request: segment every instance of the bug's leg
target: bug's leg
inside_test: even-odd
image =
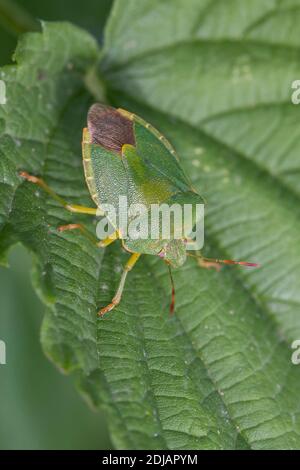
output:
[[[100,241],[87,230],[82,224],[78,223],[74,224],[69,224],[60,226],[56,229],[60,232],[73,230],[77,229],[87,238],[94,244],[99,247],[105,247],[109,245],[119,238],[119,234],[118,230],[106,238]]]
[[[128,273],[134,266],[137,261],[141,255],[140,253],[133,253],[130,257],[126,264],[124,268],[118,288],[115,295],[112,300],[112,302],[105,307],[101,309],[98,313],[99,316],[103,316],[106,313],[110,311],[116,306],[120,303],[121,298],[125,283],[126,278]]]
[[[100,241],[98,241],[97,245],[100,247],[104,247],[108,246],[112,243],[117,239],[119,238],[119,231],[117,230],[114,232],[106,238]]]
[[[70,204],[54,192],[47,184],[44,180],[35,176],[31,175],[24,171],[20,171],[19,175],[28,181],[38,185],[40,187],[45,191],[54,199],[58,202],[66,209],[71,212],[76,213],[80,213],[94,215],[101,215],[100,209],[96,208],[91,208],[74,204]]]
[[[85,237],[89,239],[93,244],[98,245],[99,242],[97,238],[90,233],[82,224],[78,223],[72,223],[74,224],[69,224],[60,226],[56,229],[60,232],[75,230],[79,230]]]

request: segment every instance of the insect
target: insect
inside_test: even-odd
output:
[[[71,212],[95,215],[108,203],[117,208],[120,195],[126,196],[129,203],[142,203],[148,210],[152,204],[166,203],[171,204],[175,202],[181,206],[185,204],[203,204],[203,199],[193,188],[181,167],[175,151],[167,139],[152,126],[136,115],[120,108],[116,109],[112,107],[96,103],[88,110],[87,127],[83,129],[82,153],[85,178],[91,197],[97,208],[80,206],[68,203],[53,191],[41,178],[31,175],[24,171],[20,172],[20,176],[44,189],[48,194]],[[202,258],[201,254],[192,254],[187,251],[187,241],[185,237],[164,239],[159,231],[159,238],[153,239],[149,236],[145,239],[123,238],[121,227],[116,224],[113,233],[99,241],[96,237],[94,241],[98,247],[106,247],[117,239],[121,239],[123,248],[131,254],[124,268],[117,290],[111,302],[97,313],[101,316],[110,311],[120,303],[127,275],[132,269],[142,254],[158,256],[168,265],[172,284],[172,301],[170,307],[171,314],[174,310],[175,300],[175,289],[170,267],[180,267],[186,261],[187,255],[197,257],[201,266],[218,268],[222,264],[237,264],[247,266],[258,266],[257,264],[239,261]],[[83,225],[74,223],[58,227],[59,231],[78,229],[91,240],[91,234]]]

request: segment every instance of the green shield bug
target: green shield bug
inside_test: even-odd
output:
[[[239,261],[211,259],[204,258],[200,253],[195,254],[189,253],[188,239],[180,228],[179,237],[175,220],[170,227],[170,237],[163,236],[161,224],[156,222],[156,237],[146,230],[143,237],[124,236],[124,229],[119,220],[125,215],[119,203],[121,197],[125,197],[129,207],[138,205],[143,207],[144,211],[139,219],[139,223],[145,221],[153,207],[163,204],[170,206],[174,204],[181,208],[188,204],[192,206],[203,203],[203,199],[194,189],[182,169],[174,149],[164,136],[151,125],[136,115],[127,111],[100,104],[93,104],[88,113],[87,128],[83,128],[82,151],[85,179],[92,199],[97,207],[91,208],[70,204],[58,195],[41,179],[22,171],[19,175],[27,180],[40,186],[70,212],[97,215],[101,210],[114,230],[103,240],[94,239],[82,224],[69,224],[58,228],[59,231],[78,229],[101,248],[121,238],[123,248],[131,254],[125,266],[115,295],[110,304],[100,310],[98,315],[102,316],[120,303],[127,275],[143,253],[158,256],[168,265],[172,284],[172,299],[170,311],[174,310],[175,291],[170,267],[180,267],[186,260],[187,255],[197,258],[201,266],[218,268],[222,264],[238,264],[246,266],[258,266],[257,264]],[[113,220],[107,208],[109,206],[115,208],[116,216]],[[130,221],[136,222],[136,216],[130,215]],[[195,221],[192,215],[190,224],[194,225]]]

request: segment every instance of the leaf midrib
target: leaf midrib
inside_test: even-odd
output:
[[[195,45],[226,47],[227,46],[255,47],[274,50],[282,52],[286,51],[295,53],[299,52],[300,46],[265,41],[261,40],[246,38],[220,38],[216,39],[196,38],[189,38],[164,45],[160,47],[149,49],[146,51],[141,52],[128,58],[124,61],[119,60],[117,63],[112,62],[108,62],[108,66],[105,65],[107,55],[107,51],[105,48],[102,56],[104,73],[108,74],[117,72],[132,65],[137,62],[146,60],[160,54],[166,54],[166,57],[173,49],[175,50],[180,47],[183,47]]]

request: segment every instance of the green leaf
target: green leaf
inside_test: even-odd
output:
[[[5,366],[1,365],[0,370],[1,383],[0,420],[2,424],[0,431],[0,450],[33,449],[107,449],[111,445],[108,439],[103,415],[96,414],[89,410],[74,388],[71,379],[59,374],[46,358],[41,349],[39,332],[41,324],[44,308],[32,289],[31,282],[28,273],[31,265],[29,257],[24,248],[18,245],[9,252],[10,270],[0,266],[0,292],[1,304],[0,327],[0,339],[6,343],[7,362]],[[74,427],[74,415],[78,424]]]
[[[90,97],[85,88],[83,77],[98,58],[97,46],[88,35],[70,25],[45,25],[43,34],[26,35],[17,49],[17,65],[3,70],[7,81],[8,103],[0,109],[2,135],[0,141],[1,164],[0,207],[3,222],[0,243],[3,252],[17,238],[37,254],[35,283],[48,308],[42,331],[42,341],[45,351],[59,367],[74,374],[81,390],[95,407],[105,407],[108,412],[114,442],[117,448],[178,449],[300,448],[300,436],[298,391],[300,383],[299,372],[291,360],[291,341],[300,338],[299,301],[299,243],[297,107],[290,103],[291,82],[299,77],[298,44],[292,25],[297,24],[298,2],[276,1],[229,2],[185,0],[115,2],[107,28],[101,71],[111,103],[137,112],[156,126],[171,140],[195,186],[207,200],[205,253],[218,257],[246,259],[262,263],[262,269],[252,271],[228,266],[219,273],[199,269],[192,259],[174,274],[177,291],[177,313],[169,319],[168,310],[170,291],[167,269],[160,261],[145,255],[130,274],[121,305],[103,319],[96,319],[97,308],[111,300],[126,256],[117,244],[103,251],[94,249],[82,236],[75,233],[57,233],[55,227],[74,219],[43,193],[17,177],[17,168],[42,175],[55,191],[74,203],[90,204],[80,163],[80,141]]]
[[[141,114],[169,137],[184,162],[185,169],[192,177],[196,188],[207,200],[206,223],[206,242],[213,256],[259,261],[263,267],[257,270],[228,269],[223,275],[197,271],[190,263],[175,278],[179,287],[177,318],[197,357],[202,363],[214,388],[223,392],[219,395],[233,427],[238,428],[245,442],[252,448],[300,448],[298,406],[295,392],[299,385],[299,373],[290,361],[290,342],[300,337],[299,296],[300,263],[299,242],[299,109],[291,103],[291,84],[300,74],[298,38],[295,33],[300,11],[300,2],[253,1],[247,2],[190,1],[179,0],[163,2],[126,2],[116,2],[107,30],[103,70],[114,102]],[[226,448],[223,431],[220,440]],[[210,406],[210,413],[215,416],[217,412]]]

